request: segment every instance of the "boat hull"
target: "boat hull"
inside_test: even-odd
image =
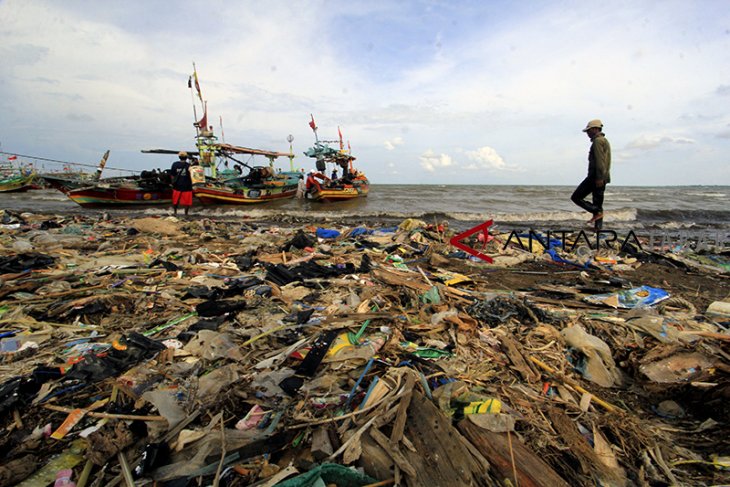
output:
[[[327,202],[335,202],[349,200],[364,197],[366,197],[369,191],[369,183],[359,183],[361,184],[346,185],[339,187],[325,187],[315,188],[310,194],[310,199],[314,201]]]
[[[258,204],[283,199],[290,199],[296,195],[299,173],[285,172],[271,178],[251,184],[246,178],[236,178],[220,182],[208,182],[194,185],[194,195],[203,205],[239,205]]]
[[[32,188],[34,184],[34,177],[33,175],[25,177],[19,177],[0,180],[0,193],[5,192],[23,192],[28,190]]]
[[[172,188],[166,188],[154,189],[101,187],[95,186],[71,190],[67,192],[67,196],[73,201],[83,207],[88,208],[102,208],[159,205],[170,205],[172,202]]]
[[[202,204],[207,205],[221,204],[236,205],[241,205],[261,203],[282,199],[293,198],[296,193],[296,187],[276,192],[270,192],[267,190],[243,189],[239,192],[228,188],[206,187],[194,188],[194,194]]]

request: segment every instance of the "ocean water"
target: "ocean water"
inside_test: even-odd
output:
[[[581,228],[591,216],[570,202],[573,186],[441,185],[371,185],[369,197],[337,203],[318,203],[293,199],[248,206],[202,206],[196,203],[192,213],[201,217],[270,219],[277,220],[303,220],[311,218],[350,225],[373,222],[395,223],[411,216],[429,223],[447,221],[455,229],[465,229],[490,219],[494,220],[495,229],[532,228],[539,230]],[[604,229],[627,230],[687,230],[730,231],[730,186],[621,187],[609,185],[605,195]],[[134,214],[165,215],[171,213],[170,208],[160,207],[105,210],[81,208],[60,192],[48,189],[17,193],[0,193],[0,207],[16,211],[92,214],[105,212],[116,215]]]

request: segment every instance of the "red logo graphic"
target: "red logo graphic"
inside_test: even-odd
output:
[[[483,232],[483,238],[484,246],[490,239],[488,228],[493,224],[493,220],[489,220],[470,229],[451,238],[450,244],[469,254],[485,261],[488,263],[493,263],[493,259],[477,250],[461,242],[463,240],[479,232]]]

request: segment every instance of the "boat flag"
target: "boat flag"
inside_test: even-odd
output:
[[[202,93],[200,87],[198,78],[197,71],[194,64],[194,71],[190,78],[189,76],[188,87],[191,88],[194,81],[195,88],[196,90],[201,103],[203,103]]]
[[[312,114],[310,114],[311,118],[311,122],[310,120],[309,125],[315,132],[317,129],[317,127],[314,119]]]
[[[343,139],[341,131],[339,125],[338,128],[339,140],[340,150],[343,150],[344,148]]]
[[[207,119],[207,103],[204,103],[204,113],[202,117],[199,121],[197,121],[195,125],[202,131],[206,131],[208,130]]]
[[[15,160],[17,159],[17,155],[12,155],[8,157],[8,160]]]

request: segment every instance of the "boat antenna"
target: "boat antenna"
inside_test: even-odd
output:
[[[292,144],[294,138],[292,134],[289,134],[286,139],[289,143],[290,147],[290,151],[288,156],[290,163],[290,171],[293,172],[295,171],[294,168],[293,162],[294,156]]]
[[[224,144],[225,142],[225,138],[224,131],[223,127],[222,116],[219,116],[219,120],[221,132],[221,139]]]

